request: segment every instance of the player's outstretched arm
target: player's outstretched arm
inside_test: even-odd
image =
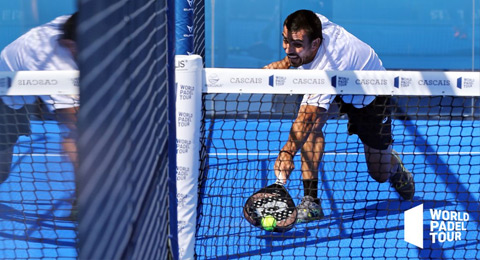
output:
[[[290,66],[290,62],[287,56],[284,59],[279,61],[273,62],[263,67],[265,69],[288,69]]]
[[[293,159],[298,150],[302,148],[310,135],[315,131],[315,135],[323,136],[322,129],[326,120],[327,114],[325,109],[319,107],[307,105],[304,105],[300,107],[298,115],[291,128],[288,140],[283,147],[278,156],[274,166],[275,174],[280,181],[285,184],[290,174],[294,168],[294,164]]]

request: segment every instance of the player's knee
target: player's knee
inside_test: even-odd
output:
[[[0,184],[7,180],[9,176],[9,172],[8,171],[4,171],[0,170]]]
[[[380,183],[383,183],[389,180],[391,169],[391,164],[385,163],[372,163],[367,165],[370,176],[375,180]]]
[[[0,184],[4,182],[9,177],[11,168],[12,160],[12,154],[10,150],[8,149],[6,150],[4,150],[0,151]]]
[[[370,172],[370,176],[376,181],[380,183],[382,183],[386,182],[389,178],[389,174],[384,172]]]

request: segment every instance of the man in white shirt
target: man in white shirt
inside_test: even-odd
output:
[[[401,196],[408,201],[414,197],[414,183],[412,174],[406,169],[398,155],[392,148],[391,122],[388,97],[382,97],[355,95],[345,95],[341,96],[318,94],[304,96],[296,119],[292,125],[289,138],[281,150],[275,163],[275,174],[279,180],[285,184],[294,167],[293,159],[297,152],[301,150],[301,165],[304,191],[305,195],[298,207],[298,222],[307,222],[323,218],[324,214],[318,198],[318,168],[324,152],[325,141],[322,129],[327,119],[330,105],[335,99],[340,105],[340,112],[348,114],[349,120],[348,134],[357,134],[364,144],[365,155],[370,176],[377,181],[382,183],[388,180]],[[385,70],[380,59],[372,48],[348,32],[344,28],[333,23],[323,16],[308,10],[300,10],[291,14],[286,18],[283,28],[283,47],[287,55],[283,60],[271,63],[263,68],[270,69],[286,69],[293,66],[298,69],[321,70]]]
[[[69,16],[61,16],[46,24],[33,28],[3,49],[0,55],[0,71],[32,71],[55,70],[78,70],[76,60],[76,18],[77,14]],[[35,103],[36,96],[1,96],[0,102],[0,183],[4,182],[8,177],[12,160],[13,148],[20,135],[30,135],[29,119],[24,105]],[[56,95],[40,97],[50,111],[55,113],[62,129],[63,136],[62,145],[73,163],[77,167],[76,132],[76,115],[79,104],[78,96]]]

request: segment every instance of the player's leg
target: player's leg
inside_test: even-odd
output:
[[[390,101],[388,97],[377,97],[372,103],[363,108],[359,109],[351,107],[348,112],[349,120],[349,130],[350,134],[357,134],[363,143],[365,155],[369,173],[372,178],[381,183],[386,182],[388,179],[392,185],[401,196],[403,198],[409,200],[413,198],[414,192],[414,183],[412,174],[405,168],[398,154],[393,150],[391,145],[393,141],[391,130],[391,120]]]
[[[78,107],[71,107],[69,108],[56,109],[55,112],[58,120],[60,124],[60,127],[62,131],[62,146],[64,151],[68,156],[76,170],[78,167],[78,158],[76,142],[78,133],[77,132],[77,115]]]
[[[391,184],[403,199],[410,200],[414,197],[415,188],[413,176],[404,166],[397,152],[389,145],[387,149],[381,150],[369,147],[368,145],[364,144],[365,156],[370,176],[377,181],[381,183],[385,182],[389,180]]]
[[[338,95],[335,100],[340,106],[340,112],[348,114],[348,132],[350,135],[355,134],[360,138],[364,146],[364,150],[369,173],[375,180],[381,183],[386,182],[389,178],[391,170],[390,162],[392,137],[391,136],[391,126],[390,111],[384,108],[388,101],[384,98],[377,98],[368,105],[362,108],[355,108],[352,104],[344,102]]]
[[[301,202],[297,207],[298,214],[297,219],[299,223],[322,219],[324,215],[318,195],[318,174],[320,163],[323,156],[325,144],[323,133],[321,129],[323,127],[323,123],[319,123],[314,125],[314,131],[309,136],[301,150],[301,166],[304,191],[304,196]]]
[[[27,116],[25,108],[13,109],[8,106],[4,103],[2,98],[0,98],[0,184],[7,180],[10,174],[11,167],[13,155],[13,150],[16,143],[20,135],[26,135],[30,133],[30,129],[29,120]]]
[[[391,127],[392,117],[391,119],[390,103],[389,99],[385,97],[377,97],[372,103],[366,107],[361,109],[361,112],[364,116],[361,124],[357,122],[358,134],[364,145],[364,149],[369,172],[374,179],[381,183],[389,180],[391,184],[403,199],[410,200],[414,197],[414,182],[412,174],[404,167],[403,163],[398,154],[392,147],[393,140],[392,136]]]
[[[78,137],[77,126],[77,115],[78,107],[71,107],[69,108],[56,109],[55,111],[59,125],[62,135],[62,146],[63,150],[67,155],[74,167],[74,172],[78,172],[78,162],[77,141]],[[75,193],[73,196],[71,213],[69,217],[71,220],[76,221],[78,214],[78,209],[77,200],[78,188],[75,184]]]
[[[9,177],[11,168],[13,153],[13,146],[0,146],[0,184],[2,183]]]
[[[397,169],[397,165],[391,163],[392,159],[391,152],[392,154],[392,148],[390,144],[387,149],[381,150],[373,148],[368,145],[364,143],[364,151],[367,165],[370,176],[378,182],[383,183],[387,181],[390,177]]]
[[[415,190],[415,185],[412,173],[406,169],[401,159],[396,151],[392,149],[391,160],[391,164],[397,167],[391,167],[394,169],[396,168],[390,177],[390,183],[401,196],[404,200],[412,200],[414,196]]]
[[[325,144],[323,133],[319,133],[315,134],[312,133],[308,138],[301,150],[301,165],[302,177],[304,185],[304,196],[310,196],[317,200],[318,196],[318,174],[320,162],[321,158],[322,160],[324,146]]]

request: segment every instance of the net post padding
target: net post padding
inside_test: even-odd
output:
[[[175,30],[176,36],[176,54],[180,55],[193,54],[194,45],[194,36],[193,32],[194,22],[194,1],[175,1],[175,18],[176,26]]]
[[[185,56],[187,55],[177,55],[175,63],[176,65],[176,123],[177,145],[177,208],[178,230],[179,252],[179,259],[193,259],[195,251],[194,248],[195,242],[196,216],[198,197],[199,155],[200,147],[200,137],[202,102],[202,77],[203,65],[202,58],[197,55]]]

